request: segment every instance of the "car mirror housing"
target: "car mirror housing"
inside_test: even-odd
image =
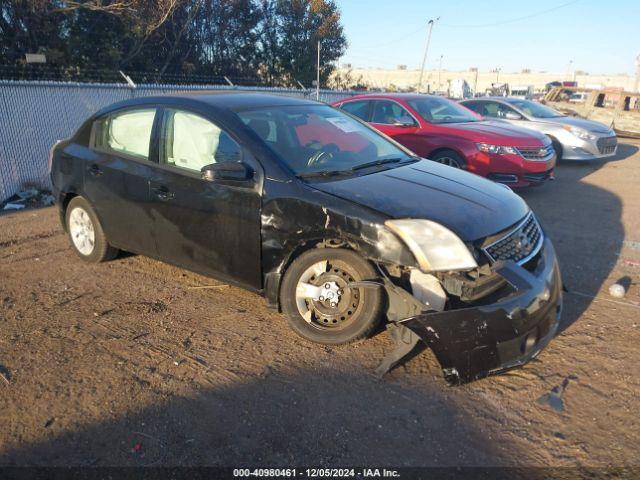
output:
[[[201,168],[201,174],[203,179],[211,182],[220,180],[233,181],[247,181],[253,178],[254,172],[250,166],[242,162],[221,162],[207,165]]]
[[[414,119],[408,116],[403,116],[394,119],[393,124],[395,126],[402,127],[406,127],[406,128],[415,126],[415,122]]]
[[[523,118],[521,115],[515,112],[508,112],[505,114],[505,118],[509,120],[522,120]]]

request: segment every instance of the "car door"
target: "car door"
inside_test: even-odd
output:
[[[166,108],[162,112],[162,119],[159,125],[159,162],[150,181],[151,213],[154,220],[154,235],[158,243],[159,257],[166,261],[208,275],[214,276],[255,289],[261,288],[260,209],[261,205],[260,182],[261,168],[248,151],[240,146],[236,139],[212,121],[198,113],[186,110]],[[200,171],[204,166],[221,162],[245,162],[257,173],[250,181],[204,180]]]
[[[92,156],[86,160],[84,178],[84,194],[96,211],[109,242],[118,247],[128,251],[154,256],[158,252],[152,233],[152,219],[149,209],[149,181],[155,164],[150,149],[153,127],[157,112],[156,108],[133,108],[117,111],[97,119],[92,128],[91,140]]]

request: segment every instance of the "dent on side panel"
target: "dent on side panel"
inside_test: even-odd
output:
[[[275,182],[266,181],[261,218],[262,256],[262,266],[265,277],[265,292],[272,305],[277,295],[277,283],[297,249],[310,242],[333,239],[345,242],[364,257],[376,262],[389,263],[408,266],[415,266],[415,260],[412,254],[396,236],[383,226],[385,218],[365,208],[313,189]],[[280,195],[278,190],[285,187],[288,195]]]

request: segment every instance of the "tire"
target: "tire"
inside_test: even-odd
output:
[[[556,153],[556,163],[560,162],[562,159],[563,149],[561,144],[557,139],[550,137],[550,138],[552,142],[552,146],[554,149]]]
[[[465,159],[457,153],[451,150],[443,150],[436,153],[433,157],[429,158],[433,161],[447,165],[456,168],[466,170],[467,167]]]
[[[371,264],[353,251],[333,248],[317,248],[304,253],[294,260],[285,273],[280,292],[280,300],[283,311],[287,316],[290,327],[299,335],[312,342],[328,345],[339,345],[354,342],[370,336],[378,326],[381,320],[382,302],[383,297],[382,288],[344,288],[349,282],[375,279],[378,275]],[[295,296],[300,282],[321,287],[330,284],[332,291],[324,290],[328,296],[342,291],[333,307],[328,298],[323,300]]]
[[[65,213],[65,223],[67,232],[73,249],[80,258],[89,263],[97,263],[113,259],[117,256],[119,250],[111,246],[107,240],[101,225],[91,205],[83,197],[74,197],[67,206]]]

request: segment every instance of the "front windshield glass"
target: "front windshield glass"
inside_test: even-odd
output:
[[[506,101],[512,105],[521,110],[526,114],[532,117],[537,118],[551,118],[563,116],[561,113],[549,107],[543,105],[539,103],[526,100],[511,99]]]
[[[374,166],[401,163],[413,159],[410,155],[367,126],[340,111],[328,106],[318,105],[305,105],[262,108],[237,112],[240,119],[259,136],[284,163],[297,175],[311,175],[323,173],[354,172],[370,164]]]
[[[445,98],[433,97],[426,97],[409,100],[408,102],[414,110],[415,110],[428,122],[435,124],[459,123],[474,122],[478,121],[481,119],[466,108],[456,103]]]

